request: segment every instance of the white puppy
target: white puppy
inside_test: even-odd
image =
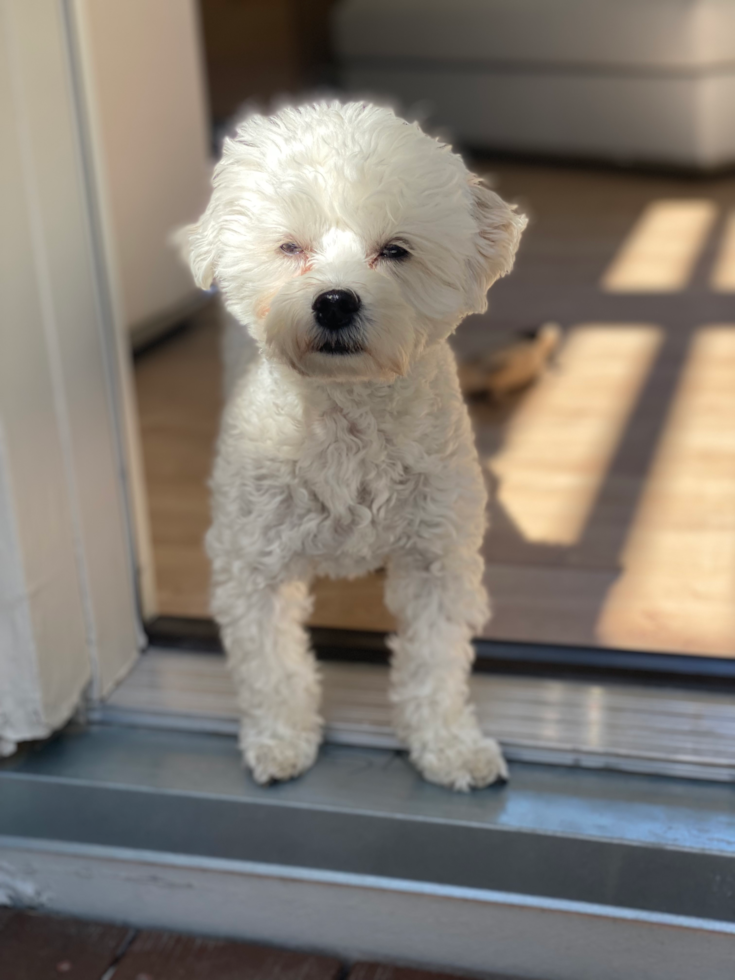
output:
[[[386,602],[401,626],[390,642],[393,653],[391,688],[396,730],[425,779],[462,790],[486,785],[508,774],[497,742],[483,736],[468,700],[468,677],[473,655],[471,639],[489,616],[480,550],[485,526],[486,492],[448,338],[466,314],[485,310],[488,286],[510,271],[525,220],[469,172],[458,155],[384,108],[334,102],[284,110],[271,117],[251,116],[227,142],[214,174],[212,198],[201,220],[182,233],[195,281],[205,289],[216,279],[229,312],[251,333],[260,351],[240,377],[225,409],[213,478],[213,523],[206,540],[213,567],[213,607],[236,683],[242,715],[241,747],[257,782],[294,778],[314,763],[321,738],[319,675],[303,624],[310,613],[309,582],[315,574],[350,578],[387,565]]]

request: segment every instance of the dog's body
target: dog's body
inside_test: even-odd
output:
[[[230,312],[250,331],[260,349],[237,380],[225,411],[212,483],[214,520],[206,542],[213,566],[213,611],[221,629],[243,711],[242,749],[257,781],[294,777],[314,762],[321,735],[318,674],[303,625],[309,613],[308,582],[314,574],[352,577],[387,566],[386,601],[401,626],[393,641],[392,695],[397,729],[422,773],[430,780],[462,789],[485,785],[507,774],[497,743],[482,736],[466,697],[473,636],[489,615],[480,550],[485,526],[485,488],[447,339],[465,314],[484,307],[487,285],[509,270],[524,220],[468,173],[460,159],[386,109],[331,103],[248,120],[225,148],[208,211],[188,233],[190,263],[201,286],[217,278]]]

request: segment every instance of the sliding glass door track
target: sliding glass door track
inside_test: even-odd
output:
[[[593,679],[605,678],[690,686],[735,687],[735,659],[719,657],[586,647],[475,639],[477,655],[475,670],[479,672],[534,674],[546,677],[578,676]],[[313,627],[310,631],[315,652],[320,660],[386,664],[390,656],[384,632]],[[211,619],[165,616],[159,616],[145,624],[151,646],[215,653],[223,652],[216,625]]]

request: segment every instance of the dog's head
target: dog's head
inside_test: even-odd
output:
[[[448,336],[466,314],[485,310],[487,288],[511,269],[525,220],[466,169],[459,155],[386,109],[359,103],[331,103],[284,109],[272,117],[250,116],[224,144],[223,156],[214,172],[212,197],[204,216],[181,235],[197,285],[207,289],[216,279],[229,311],[250,330],[266,355],[288,364],[301,374],[341,380],[392,379],[406,373],[411,362],[426,345]]]

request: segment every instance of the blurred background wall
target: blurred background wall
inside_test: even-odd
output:
[[[336,0],[200,0],[202,36],[205,56],[210,108],[214,126],[225,125],[246,99],[264,100],[288,93],[295,93],[334,81],[330,37],[330,15]]]
[[[83,57],[89,128],[96,162],[96,174],[120,319],[137,343],[169,323],[178,322],[201,301],[191,278],[168,241],[172,229],[196,217],[206,202],[210,171],[208,115],[196,0],[126,0],[125,4],[105,0],[75,0]]]

